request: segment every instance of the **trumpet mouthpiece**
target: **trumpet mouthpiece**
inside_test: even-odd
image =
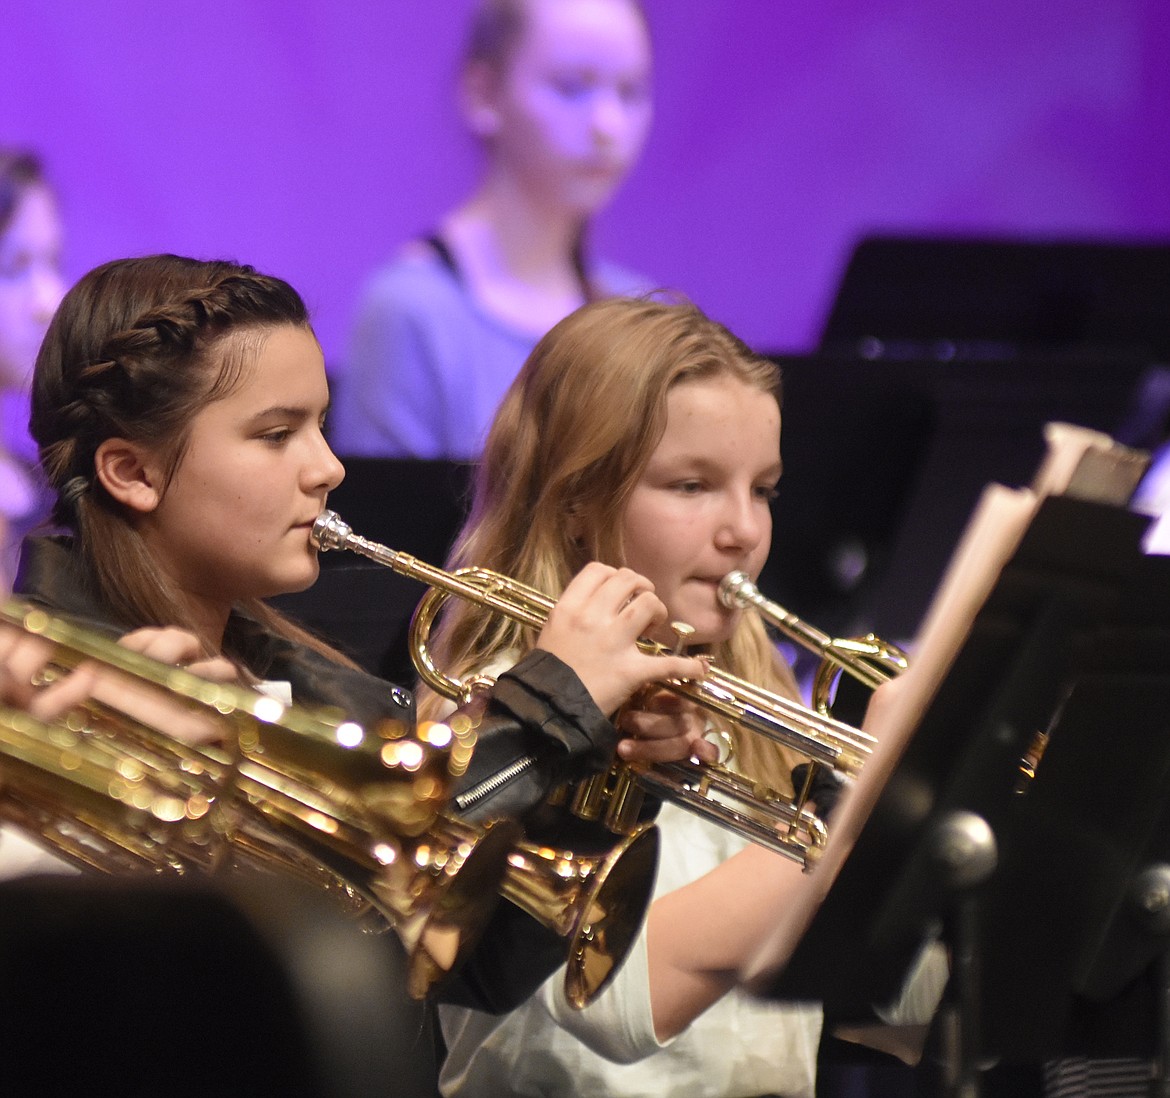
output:
[[[314,522],[310,532],[310,543],[320,552],[344,548],[352,535],[352,529],[334,511],[324,509]]]
[[[724,576],[719,585],[718,595],[721,602],[727,609],[742,609],[749,605],[753,595],[759,593],[745,571],[737,570],[731,572]]]

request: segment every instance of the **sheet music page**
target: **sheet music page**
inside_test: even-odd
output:
[[[1128,504],[1150,462],[1150,453],[1121,445],[1103,433],[1067,423],[1049,422],[1044,429],[1047,453],[1033,481],[1032,489],[1038,497],[1063,494],[1079,499],[1121,506]]]

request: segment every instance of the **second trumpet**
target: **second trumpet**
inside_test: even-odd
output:
[[[315,523],[310,537],[319,550],[348,549],[431,587],[418,606],[411,627],[411,654],[422,679],[440,695],[464,701],[472,684],[445,674],[436,664],[428,648],[430,629],[444,602],[451,596],[461,597],[537,629],[543,626],[556,601],[536,589],[486,569],[471,568],[448,572],[359,536],[333,512],[324,511]],[[845,776],[853,776],[873,751],[870,735],[714,667],[703,680],[663,679],[663,686],[742,727],[787,746],[802,755]],[[805,864],[814,859],[823,843],[823,828],[804,806],[767,792],[759,797],[734,774],[727,778],[721,768],[680,764],[686,773],[657,774],[651,767],[641,783],[724,826]],[[662,654],[664,646],[645,640],[638,643],[644,651]]]

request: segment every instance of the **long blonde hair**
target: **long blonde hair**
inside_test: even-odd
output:
[[[585,305],[561,321],[538,343],[506,394],[494,420],[477,473],[472,509],[448,562],[451,568],[479,563],[555,596],[590,559],[623,565],[622,520],[627,502],[665,431],[669,390],[681,382],[728,375],[780,400],[780,369],[691,304],[671,304],[645,299],[613,298]],[[535,631],[462,601],[449,607],[434,637],[435,655],[457,674],[484,665],[503,652],[526,652],[536,641]],[[731,637],[711,652],[719,666],[790,697],[798,696],[791,670],[780,658],[756,615],[740,617]],[[740,766],[747,772],[787,789],[792,759],[774,745],[733,731]],[[435,712],[436,699],[421,691],[420,713]]]

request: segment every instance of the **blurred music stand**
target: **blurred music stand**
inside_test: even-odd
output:
[[[1013,850],[997,882],[997,893],[1023,901],[1041,884],[1030,879],[1029,866],[1044,858],[1048,888],[1055,883],[1063,910],[1032,942],[1008,937],[996,965],[1005,980],[1012,966],[1027,963],[1042,980],[1050,979],[1056,955],[1071,954],[1074,964],[1064,966],[1066,996],[1057,1009],[1036,1019],[1047,1045],[1058,1045],[1062,1051],[1099,1058],[1136,1057],[1154,1061],[1157,1068],[1151,1095],[1170,1096],[1170,739],[1166,735],[1170,701],[1170,557],[1143,557],[1109,629],[1102,632],[1091,658],[1091,675],[1084,675],[1064,714],[1031,796],[1020,804]],[[1002,901],[992,912],[991,933],[1003,933],[1010,911]],[[999,1040],[1007,1055],[1017,1053],[1014,1035],[1006,1031]],[[1053,898],[1042,897],[1050,911]]]
[[[860,240],[850,258],[822,334],[820,352],[860,356],[869,360],[1004,361],[1047,355],[1107,360],[1110,356],[1143,356],[1147,362],[1163,361],[1170,350],[1170,242],[887,235],[878,234]]]
[[[1073,1017],[1076,997],[1091,991],[1106,927],[1120,935],[1119,948],[1135,971],[1163,948],[1164,939],[1136,940],[1122,929],[1126,893],[1167,810],[1166,776],[1170,763],[1164,718],[1170,711],[1170,647],[1147,643],[1170,629],[1170,561],[1142,557],[1139,543],[1148,520],[1115,506],[1053,496],[1041,505],[991,593],[813,922],[769,992],[777,998],[819,998],[836,1014],[871,1018],[871,1005],[896,999],[908,964],[921,942],[941,928],[956,954],[957,1002],[959,1040],[950,1071],[958,1094],[977,1094],[977,1057],[986,1052],[1011,1061],[1032,1062],[1067,1054],[1078,1036]],[[998,868],[985,884],[953,859],[956,822],[971,813],[988,824],[998,846]],[[1020,769],[1037,732],[1052,732],[1051,743],[1031,782]],[[1114,803],[1123,804],[1124,827],[1115,827]],[[1143,1033],[1151,1041],[1156,1025],[1147,1013]],[[959,868],[959,879],[948,880],[947,866]]]
[[[388,1092],[408,1098],[437,1098],[437,1060],[428,1008],[405,995],[406,961],[395,937],[365,933],[320,887],[276,874],[238,872],[218,878],[67,876],[32,877],[0,883],[0,1026],[5,1036],[5,1093],[49,1095],[112,1093],[124,1096],[242,1094],[262,1098],[354,1098]]]
[[[872,361],[823,355],[777,357],[784,383],[783,455],[785,470],[775,500],[773,550],[758,583],[763,591],[828,631],[847,636],[872,629],[893,641],[913,637],[972,511],[988,481],[1009,485],[1026,484],[1043,455],[1042,428],[1056,419],[1113,434],[1121,441],[1150,450],[1161,438],[1117,433],[1121,422],[1131,423],[1137,383],[1146,373],[1149,360],[1137,356],[1084,359],[1023,356],[1009,362],[978,361],[947,365],[925,360]]]

